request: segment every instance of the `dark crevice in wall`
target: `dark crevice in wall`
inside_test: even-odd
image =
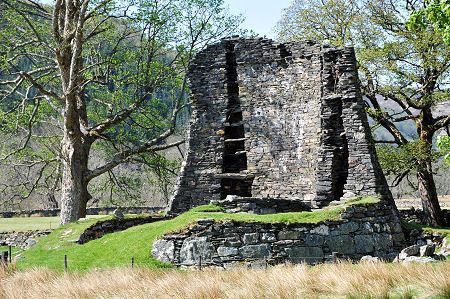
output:
[[[322,126],[323,130],[321,144],[323,159],[319,167],[320,177],[317,188],[317,194],[318,206],[324,206],[332,201],[339,200],[343,196],[348,174],[348,162],[349,152],[343,124],[342,113],[342,98],[330,96],[323,99],[322,105]]]
[[[227,178],[223,178],[221,181],[221,198],[224,199],[229,195],[237,195],[243,197],[250,197],[252,196],[251,189],[252,184],[252,180],[246,179]]]
[[[321,126],[322,127],[321,148],[322,158],[319,163],[318,167],[317,206],[322,207],[327,205],[332,201],[337,201],[341,199],[344,194],[348,178],[349,158],[349,151],[347,139],[345,132],[343,118],[343,100],[339,93],[338,87],[339,85],[339,74],[335,66],[337,57],[326,52],[323,58],[323,73],[322,71],[323,85],[322,104],[321,117],[322,121]]]
[[[281,57],[280,63],[283,67],[287,67],[288,65],[288,59],[286,58],[292,57],[292,52],[290,52],[287,48],[285,44],[280,44],[279,43],[278,48],[280,52],[280,59]]]
[[[227,105],[224,141],[224,148],[222,170],[223,173],[238,173],[247,169],[247,154],[245,150],[245,133],[242,112],[240,104],[239,93],[236,56],[235,51],[235,44],[229,40],[226,44],[226,60],[227,92],[228,101]],[[252,181],[246,178],[222,178],[221,183],[221,198],[226,198],[227,195],[236,195],[246,197],[251,196],[251,189]]]
[[[345,184],[347,183],[348,171],[348,165],[349,153],[348,144],[345,133],[342,114],[343,107],[342,99],[340,99],[337,104],[338,114],[339,118],[338,119],[337,135],[336,137],[338,146],[335,151],[332,170],[334,168],[333,188],[334,200],[339,200],[344,194]]]

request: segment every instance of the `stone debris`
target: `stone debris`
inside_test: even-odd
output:
[[[418,239],[416,244],[405,248],[401,251],[395,259],[394,262],[410,263],[413,262],[425,263],[434,262],[442,260],[445,260],[446,256],[445,254],[445,250],[438,253],[436,253],[436,244],[432,242],[428,243],[422,239]],[[422,244],[425,242],[424,246]],[[444,248],[444,246],[441,247]]]
[[[418,245],[413,245],[403,249],[399,254],[399,259],[402,260],[406,258],[407,257],[412,256],[416,256],[419,254],[420,250],[420,246]]]
[[[409,257],[405,257],[401,262],[406,263],[430,263],[435,262],[438,260],[431,258],[433,257],[427,257],[411,256],[407,256]]]
[[[22,249],[26,249],[36,244],[37,242],[36,238],[48,235],[53,231],[51,230],[39,230],[35,231],[15,232],[0,232],[0,246],[10,246],[17,247]]]
[[[363,256],[360,260],[360,262],[381,262],[381,261],[378,257],[374,257],[370,255],[365,255],[367,256]]]
[[[433,256],[435,252],[435,248],[436,248],[435,244],[428,244],[420,247],[419,251],[419,255],[422,257],[426,257]]]
[[[120,219],[118,220],[124,219],[125,216],[124,215],[121,209],[120,208],[116,208],[113,212],[113,216],[117,219]]]
[[[157,240],[153,243],[152,254],[155,258],[163,262],[167,262],[167,263],[172,261],[174,257],[174,242],[172,241],[167,241],[163,239],[161,240]]]

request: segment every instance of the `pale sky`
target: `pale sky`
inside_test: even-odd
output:
[[[267,37],[274,38],[275,36],[273,29],[281,16],[282,9],[287,8],[293,0],[225,0],[225,2],[229,7],[232,13],[242,13],[246,19],[243,25],[244,28],[250,29],[262,36],[266,35]]]
[[[230,11],[234,14],[241,14],[245,17],[245,21],[242,27],[247,29],[252,30],[259,35],[262,36],[266,35],[267,37],[274,38],[275,34],[273,30],[277,22],[281,18],[282,9],[287,8],[293,0],[224,0],[225,5],[229,5]],[[54,0],[39,0],[44,3],[52,3]]]

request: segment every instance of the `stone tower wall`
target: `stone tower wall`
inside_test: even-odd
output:
[[[358,83],[355,54],[352,48],[338,49],[310,42],[278,44],[268,39],[255,39],[226,39],[203,50],[192,63],[189,74],[194,111],[190,126],[187,155],[172,200],[171,211],[177,213],[214,200],[223,199],[228,195],[248,197],[297,200],[313,207],[323,207],[333,200],[360,195],[378,195],[392,199],[377,160]]]
[[[294,49],[287,49],[282,45],[273,44],[270,40],[256,41],[236,45],[239,83],[239,94],[242,104],[246,137],[246,147],[248,162],[248,169],[254,176],[252,188],[252,195],[256,197],[287,198],[302,200],[309,202],[315,198],[317,153],[321,137],[320,118],[321,75],[320,46],[305,44]]]
[[[226,109],[227,98],[226,79],[226,72],[225,68],[226,62],[225,52],[222,43],[207,47],[209,51],[204,51],[198,54],[193,64],[190,74],[191,96],[194,106],[187,138],[187,153],[186,158],[182,165],[180,174],[177,181],[171,211],[181,212],[198,205],[205,204],[214,199],[220,199],[220,179],[216,176],[221,173],[222,155],[224,143],[222,136],[217,132],[223,129],[223,114]]]

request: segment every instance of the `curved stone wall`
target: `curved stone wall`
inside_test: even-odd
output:
[[[268,263],[275,264],[287,262],[298,263],[302,262],[317,263],[326,261],[334,251],[341,257],[356,260],[365,255],[375,256],[391,261],[406,243],[400,222],[395,211],[383,203],[364,206],[348,206],[341,215],[342,221],[326,222],[311,224],[261,223],[255,222],[251,223],[231,221],[217,222],[213,220],[201,220],[181,232],[164,236],[154,243],[152,253],[158,260],[184,266],[195,266],[200,263],[204,266],[214,266],[227,267],[235,265]]]

